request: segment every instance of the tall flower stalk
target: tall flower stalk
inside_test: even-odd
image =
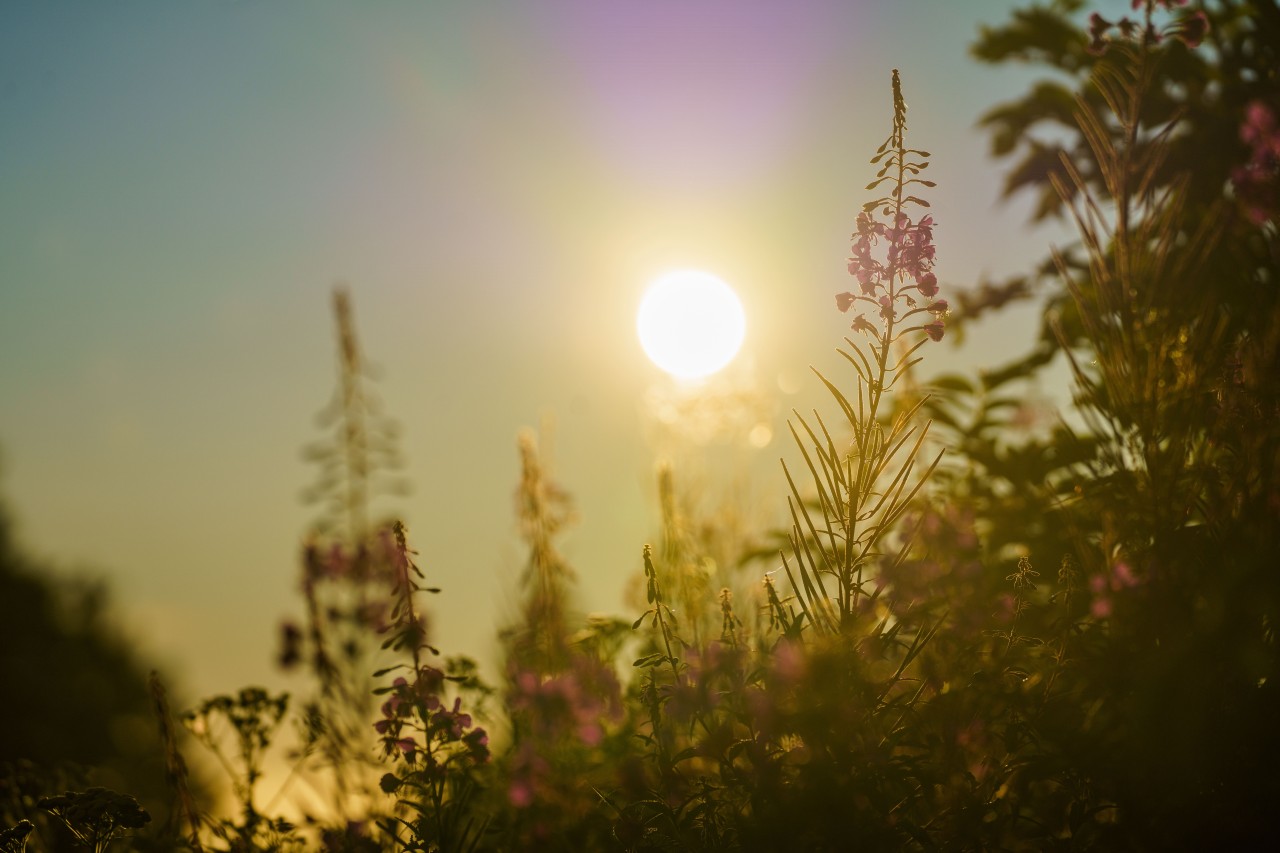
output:
[[[489,738],[486,729],[474,725],[473,716],[464,709],[462,691],[472,685],[471,673],[454,674],[427,662],[439,658],[439,651],[428,642],[425,619],[415,600],[418,593],[438,593],[440,589],[423,585],[424,576],[408,546],[404,526],[398,521],[380,535],[381,550],[394,571],[393,605],[382,646],[403,657],[399,663],[374,673],[375,679],[399,672],[390,685],[376,688],[373,693],[387,697],[381,708],[381,718],[374,725],[385,756],[395,768],[381,777],[381,791],[396,795],[400,813],[380,823],[383,828],[404,850],[471,851],[479,845],[488,821],[472,807],[477,788],[476,775],[490,760]],[[450,682],[457,686],[451,705],[448,700]]]
[[[811,421],[797,414],[790,427],[817,490],[816,507],[806,500],[790,469],[782,463],[791,489],[792,561],[783,556],[784,566],[808,621],[820,633],[833,634],[852,624],[863,600],[876,597],[866,589],[869,568],[884,556],[883,544],[942,455],[925,462],[918,461],[928,428],[915,422],[922,401],[917,401],[885,424],[886,395],[919,358],[914,355],[925,342],[942,340],[947,302],[936,298],[939,285],[934,271],[933,216],[912,217],[913,210],[930,206],[914,193],[916,187],[934,187],[922,177],[930,153],[906,147],[906,107],[897,70],[892,75],[894,114],[892,130],[870,162],[881,166],[868,191],[888,185],[889,192],[866,203],[858,216],[848,270],[858,281],[858,290],[836,294],[838,309],[855,313],[851,328],[861,339],[845,338],[848,348],[838,351],[856,372],[856,393],[850,398],[821,373],[817,374],[836,401],[852,435],[851,447],[839,446],[821,415],[814,410]],[[892,559],[899,561],[905,557],[905,544]]]
[[[390,625],[387,609],[401,583],[387,543],[388,527],[371,519],[372,503],[379,493],[404,491],[403,484],[388,475],[402,463],[396,446],[397,426],[384,415],[370,386],[371,377],[356,330],[351,296],[341,287],[333,292],[332,303],[338,349],[338,382],[333,398],[317,418],[329,437],[309,445],[304,454],[319,467],[319,476],[303,498],[326,506],[303,550],[301,588],[307,611],[302,624],[287,621],[282,627],[281,667],[307,666],[319,689],[302,704],[302,757],[307,768],[328,776],[329,809],[340,825],[368,821],[378,806],[364,792],[379,770],[368,732],[368,719],[374,710],[369,673],[381,660],[377,636]]]

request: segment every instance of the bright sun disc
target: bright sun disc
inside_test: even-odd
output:
[[[650,284],[641,303],[637,320],[637,330],[643,349],[656,366],[677,378],[696,379],[708,376],[725,367],[737,355],[745,336],[745,315],[741,304],[733,290],[722,280],[705,272],[686,270],[666,274]]]

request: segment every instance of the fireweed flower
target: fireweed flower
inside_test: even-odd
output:
[[[875,334],[877,331],[874,325],[862,315],[857,315],[852,323],[851,328],[856,331],[872,334]]]
[[[1115,25],[1095,12],[1090,15],[1089,21],[1088,34],[1090,38],[1088,49],[1091,54],[1100,55],[1106,50],[1105,34]]]
[[[411,736],[394,741],[394,746],[402,752],[408,761],[412,762],[417,748],[417,743]]]
[[[477,764],[487,763],[491,755],[488,745],[490,741],[485,728],[477,727],[464,735],[462,739],[467,748],[469,757]]]
[[[1250,149],[1249,161],[1232,171],[1232,181],[1235,194],[1249,219],[1259,226],[1280,213],[1280,124],[1274,111],[1262,101],[1254,100],[1247,105],[1239,133],[1240,138]]]
[[[1114,608],[1114,594],[1127,589],[1132,589],[1141,585],[1143,581],[1134,571],[1130,564],[1122,560],[1113,565],[1110,572],[1092,576],[1089,581],[1089,586],[1094,595],[1090,610],[1093,616],[1100,619],[1110,617]]]
[[[511,760],[511,781],[507,790],[508,801],[518,809],[529,808],[550,789],[550,764],[540,753],[531,741],[525,741],[518,746]]]
[[[869,190],[891,181],[890,194],[865,204],[857,216],[847,268],[858,283],[858,289],[836,294],[836,307],[844,314],[863,302],[884,322],[882,344],[886,345],[903,332],[922,330],[934,341],[941,339],[946,301],[921,306],[916,297],[931,300],[938,294],[938,282],[933,270],[936,257],[933,216],[926,213],[915,220],[909,211],[912,205],[928,207],[927,202],[910,194],[912,185],[933,186],[933,182],[919,177],[927,165],[928,153],[905,147],[905,107],[896,70],[894,74],[895,115],[893,132],[872,161],[882,165]],[[857,312],[850,328],[876,338],[881,333],[863,312]],[[926,311],[937,316],[926,326],[901,326],[909,317]]]
[[[1203,11],[1199,10],[1181,19],[1168,29],[1169,34],[1182,41],[1190,48],[1198,47],[1207,35],[1210,28],[1209,20]]]
[[[859,281],[859,293],[848,291],[836,294],[836,306],[843,314],[860,302],[871,303],[881,319],[891,323],[899,321],[923,309],[939,316],[947,311],[947,302],[941,301],[919,307],[912,292],[930,301],[938,293],[938,281],[932,270],[936,256],[933,231],[935,223],[930,214],[914,221],[904,212],[898,211],[889,225],[874,220],[867,211],[859,214],[848,265],[849,273]],[[862,314],[856,314],[850,327],[856,331],[875,333],[877,328]],[[923,328],[932,340],[940,340],[944,324],[940,317]],[[876,258],[875,248],[883,248],[883,261]],[[906,303],[906,313],[900,313],[898,301]]]
[[[880,315],[883,319],[890,320],[895,319],[895,314],[893,302],[889,296],[883,296],[879,298],[880,310]]]
[[[472,720],[471,715],[461,712],[461,698],[455,698],[452,711],[438,711],[433,718],[433,724],[447,732],[452,739],[462,739],[464,730],[471,726]]]
[[[1131,10],[1144,12],[1145,24],[1125,17],[1113,23],[1095,12],[1090,16],[1088,31],[1089,39],[1088,52],[1099,56],[1105,53],[1109,43],[1109,35],[1114,29],[1122,41],[1135,42],[1140,31],[1142,44],[1147,46],[1158,44],[1168,36],[1183,42],[1189,48],[1197,48],[1210,30],[1209,18],[1200,10],[1179,16],[1161,30],[1157,29],[1152,17],[1156,9],[1172,13],[1175,7],[1186,6],[1186,0],[1132,0]]]

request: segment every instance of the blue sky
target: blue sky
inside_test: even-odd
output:
[[[26,547],[70,572],[83,567],[111,581],[125,628],[198,695],[278,679],[271,656],[278,619],[298,611],[297,550],[314,512],[298,499],[313,477],[299,449],[318,436],[312,418],[332,394],[336,362],[328,295],[338,280],[349,284],[365,354],[382,370],[377,393],[402,430],[412,494],[379,505],[406,518],[425,568],[446,592],[433,603],[436,640],[449,651],[488,655],[495,625],[509,613],[522,560],[513,518],[517,430],[554,419],[554,469],[578,503],[580,519],[564,546],[580,577],[583,609],[619,613],[643,544],[656,534],[653,467],[663,457],[710,499],[727,491],[763,526],[786,506],[778,459],[791,451],[780,439],[756,451],[730,437],[711,447],[691,445],[656,418],[652,402],[673,393],[634,340],[634,313],[645,284],[670,267],[708,268],[737,288],[748,311],[748,344],[726,379],[762,401],[754,415],[781,436],[786,410],[826,405],[806,367],[829,367],[848,320],[833,310],[873,151],[890,129],[889,71],[901,68],[913,144],[931,150],[941,293],[1026,268],[1059,234],[1025,227],[1025,203],[998,204],[999,173],[974,122],[985,109],[1023,90],[1032,72],[982,67],[966,55],[980,25],[1004,22],[1014,2],[746,2],[308,3],[304,2],[3,3],[0,16],[0,490]],[[964,348],[931,347],[935,369],[980,369],[1025,348],[1039,320],[1031,305],[981,327]]]

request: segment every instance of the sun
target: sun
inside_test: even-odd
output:
[[[714,275],[697,270],[680,270],[663,275],[649,286],[642,300],[637,317],[637,332],[644,351],[655,365],[678,379],[700,379],[719,371],[731,362],[738,352],[744,339],[746,326],[742,304],[730,286]]]

